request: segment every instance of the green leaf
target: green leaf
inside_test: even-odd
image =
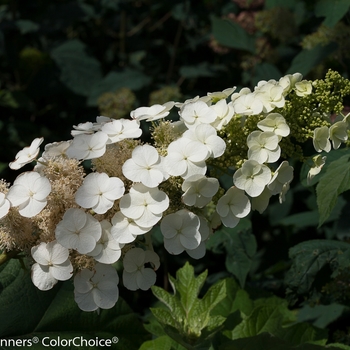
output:
[[[350,155],[346,155],[328,165],[326,172],[320,180],[316,188],[317,200],[318,207],[320,215],[319,222],[319,226],[321,226],[329,216],[335,205],[337,201],[338,196],[342,193],[350,189],[350,163],[349,161]]]
[[[350,244],[342,242],[329,240],[313,240],[300,243],[289,250],[289,256],[292,261],[292,265],[286,276],[285,281],[289,288],[288,293],[290,295],[294,294],[302,295],[306,293],[310,290],[311,286],[315,279],[317,274],[325,265],[334,263],[338,258],[342,254],[350,248]]]
[[[144,343],[142,345],[139,349],[140,350],[160,350],[158,349],[167,350],[171,350],[173,341],[171,338],[165,335],[153,340],[147,341]]]
[[[226,297],[217,305],[216,305],[211,314],[214,315],[221,315],[227,318],[231,314],[238,310],[247,316],[252,312],[253,308],[253,302],[246,291],[240,288],[236,281],[232,278],[228,278],[224,281],[226,281]]]
[[[113,92],[120,88],[124,87],[128,88],[132,90],[138,90],[146,86],[151,82],[151,78],[147,76],[143,73],[134,69],[127,68],[120,72],[111,72],[104,77],[103,79],[93,86],[90,93],[88,97],[88,106],[97,106],[97,100],[103,93],[108,92]]]
[[[89,96],[94,86],[103,78],[99,61],[86,53],[86,45],[79,40],[73,39],[66,42],[52,50],[50,55],[60,69],[60,80],[66,87],[76,94],[84,96]]]
[[[348,12],[350,5],[349,0],[335,0],[331,1],[327,0],[319,0],[315,7],[315,13],[316,17],[325,17],[323,23],[325,26],[332,27]]]
[[[182,306],[187,314],[190,311],[204,283],[207,276],[207,271],[204,272],[197,277],[194,276],[194,270],[192,266],[187,262],[186,262],[185,266],[176,272],[176,280],[171,275],[169,278],[171,284],[174,290],[175,294],[178,293],[178,297],[180,298]]]
[[[338,304],[332,304],[328,305],[315,305],[312,307],[308,305],[304,306],[303,308],[299,310],[298,315],[298,319],[297,317],[298,322],[304,322],[306,321],[311,323],[315,326],[320,328],[324,328],[334,321],[336,321],[342,314],[345,311],[346,307],[342,305]]]
[[[16,26],[18,27],[21,33],[22,34],[26,34],[28,33],[37,31],[39,29],[39,25],[36,23],[30,20],[18,19],[20,20],[15,21]]]
[[[306,343],[298,346],[295,346],[283,340],[268,333],[262,333],[256,336],[239,339],[234,340],[227,343],[220,347],[220,350],[283,350],[325,350],[326,348],[320,345]],[[327,346],[327,350],[336,350],[337,348],[333,346]]]
[[[304,75],[308,74],[312,69],[323,61],[327,57],[331,54],[337,49],[337,45],[334,43],[325,46],[319,45],[310,50],[305,49],[301,51],[298,55],[296,55],[292,61],[291,65],[287,71],[286,74],[290,73],[291,74],[298,72]]]
[[[212,30],[214,38],[222,45],[232,48],[243,50],[253,53],[255,52],[255,43],[254,38],[245,31],[239,24],[232,21],[220,19],[221,18],[212,17]]]
[[[223,228],[219,231],[224,231],[228,237],[231,237],[227,241],[225,246],[227,253],[226,262],[226,266],[227,270],[233,274],[238,280],[242,288],[244,287],[245,281],[252,266],[253,262],[253,258],[256,252],[257,248],[257,243],[254,235],[249,232],[231,232],[231,228]]]

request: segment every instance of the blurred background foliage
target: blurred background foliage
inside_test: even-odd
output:
[[[69,139],[72,126],[85,121],[92,121],[98,114],[115,118],[126,117],[132,109],[170,100],[177,101],[234,86],[253,86],[261,79],[279,78],[282,74],[299,71],[308,78],[320,78],[331,66],[347,78],[350,50],[349,1],[307,0],[203,0],[199,1],[113,0],[32,0],[0,0],[0,105],[1,109],[0,128],[0,176],[12,181],[17,174],[8,171],[7,165],[21,148],[27,145],[36,137],[44,136],[47,142]]]

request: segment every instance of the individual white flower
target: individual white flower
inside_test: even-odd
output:
[[[157,150],[153,146],[147,145],[138,146],[134,149],[132,153],[132,157],[125,162],[122,168],[123,173],[125,177],[134,182],[139,182],[143,183],[146,187],[156,187],[168,177],[163,167],[163,162],[164,158],[159,155]]]
[[[267,113],[271,112],[274,108],[280,108],[284,107],[285,103],[285,100],[283,94],[283,89],[282,87],[272,83],[267,83],[255,90],[256,94],[256,97],[262,101],[263,105],[263,113]]]
[[[261,164],[254,160],[247,160],[240,169],[237,170],[233,176],[233,180],[236,187],[245,191],[248,195],[252,197],[256,197],[260,195],[264,189],[266,185],[270,182],[271,178],[271,172],[269,168],[265,165]]]
[[[125,216],[122,212],[119,211],[112,217],[111,222],[112,222],[111,233],[114,239],[121,244],[125,244],[130,243],[134,241],[138,235],[142,235],[150,231],[154,226],[148,227],[142,227],[136,224],[134,220]]]
[[[207,169],[205,161],[208,158],[209,154],[208,148],[200,142],[181,137],[181,138],[174,141],[169,144],[167,151],[167,155],[164,162],[165,169],[170,175],[175,176],[181,176],[185,178],[195,174],[200,174],[204,175]]]
[[[201,208],[205,206],[210,202],[212,198],[217,192],[219,188],[219,181],[215,178],[207,178],[206,176],[197,174],[198,175],[193,175],[186,179],[185,180],[182,185],[182,190],[185,192],[182,196],[184,203],[189,206],[195,206]]]
[[[201,241],[201,235],[199,230],[200,226],[200,221],[198,216],[191,212],[185,209],[182,209],[166,216],[162,220],[160,226],[164,239],[164,247],[170,254],[177,255],[181,253],[187,249],[192,250],[198,247]]]
[[[256,94],[252,93],[248,93],[250,94],[245,94],[240,96],[233,101],[233,107],[236,114],[245,115],[255,115],[260,114],[263,110],[263,104],[260,99],[256,97]]]
[[[99,221],[89,214],[78,208],[70,208],[65,213],[62,220],[57,224],[55,232],[56,239],[61,245],[69,249],[76,249],[79,253],[84,254],[91,252],[96,246],[96,242],[101,238],[102,229]]]
[[[93,134],[94,132],[93,122],[85,122],[77,125],[78,126],[73,125],[74,130],[71,131],[71,135],[74,137],[81,134]]]
[[[56,240],[48,243],[41,242],[39,245],[31,248],[31,254],[36,263],[33,264],[31,270],[31,277],[34,285],[39,289],[45,291],[51,289],[59,280],[62,281],[68,280],[72,276],[73,268],[69,258],[69,253],[68,249],[59,244]]]
[[[122,197],[119,204],[120,210],[125,216],[134,220],[136,224],[142,227],[147,227],[154,226],[161,218],[163,212],[169,207],[169,200],[168,196],[157,188],[150,188],[140,183],[136,183],[130,188],[129,192]]]
[[[247,140],[247,144],[249,148],[248,151],[248,159],[255,160],[261,164],[266,162],[271,163],[276,162],[280,157],[281,150],[279,144],[278,146],[279,139],[277,135],[273,132],[269,131],[260,132],[262,131],[254,131],[248,135]]]
[[[46,159],[51,158],[62,156],[66,156],[66,152],[69,147],[71,143],[70,141],[60,141],[62,142],[58,142],[50,143],[45,145],[44,152],[42,153],[42,157]]]
[[[86,255],[93,256],[95,260],[101,263],[107,264],[111,264],[119,260],[121,256],[121,250],[124,244],[120,244],[115,240],[111,234],[111,230],[112,226],[106,219],[100,222],[102,230],[101,238],[97,241],[96,246],[92,251]]]
[[[41,138],[35,138],[32,142],[30,146],[24,148],[16,154],[15,159],[14,161],[9,163],[9,167],[14,170],[17,170],[21,168],[25,165],[32,162],[37,156],[40,150],[39,146],[40,146],[44,139],[43,137]]]
[[[312,83],[306,80],[301,80],[303,81],[297,82],[295,84],[295,91],[297,96],[302,97],[309,95],[312,93]]]
[[[335,123],[329,128],[330,140],[332,141],[333,147],[334,149],[338,149],[340,147],[341,143],[346,141],[348,139],[347,124],[345,121],[339,121]]]
[[[91,208],[95,212],[99,214],[103,214],[107,212],[113,205],[115,200],[119,199],[123,195],[125,190],[124,183],[117,177],[110,177],[105,173],[99,173],[95,172],[90,174],[86,176],[83,183],[76,193],[75,198],[77,204],[84,208]]]
[[[71,158],[75,158],[81,160],[92,159],[101,157],[105,153],[106,149],[106,144],[109,137],[104,133],[100,131],[92,135],[88,134],[80,134],[74,137],[73,141],[69,147],[66,152],[67,156]]]
[[[47,178],[42,176],[36,172],[26,172],[19,175],[14,182],[13,186],[9,190],[7,194],[7,198],[10,202],[12,206],[17,207],[18,205],[19,212],[22,216],[27,217],[32,217],[36,215],[46,206],[47,202],[47,197],[51,191],[51,186],[50,182]]]
[[[140,128],[139,123],[135,120],[120,119],[116,120],[113,120],[109,122],[102,124],[101,131],[108,135],[108,140],[106,144],[115,143],[128,138],[137,138],[141,136],[142,132]]]
[[[221,156],[225,152],[226,144],[223,139],[218,136],[217,135],[215,128],[210,125],[206,124],[200,124],[188,130],[184,133],[182,137],[193,141],[197,141],[201,143],[207,147],[210,157],[216,158]]]
[[[220,100],[224,100],[230,96],[236,89],[236,87],[231,87],[233,88],[228,88],[220,92],[212,92],[214,93],[208,92],[207,94],[211,99],[213,103],[220,101]]]
[[[217,212],[220,216],[222,223],[227,227],[233,228],[238,224],[240,219],[246,216],[250,213],[251,207],[250,201],[243,191],[233,186],[219,199],[216,208]]]
[[[284,184],[289,183],[292,181],[293,177],[293,167],[289,165],[288,161],[283,161],[276,170],[267,186],[273,196],[274,195],[281,193],[283,188]]]
[[[272,195],[270,191],[266,186],[265,188],[261,194],[259,196],[251,198],[251,202],[252,210],[256,210],[261,214],[265,211],[269,203],[270,198]]]
[[[139,121],[143,120],[150,121],[158,120],[159,119],[164,118],[169,115],[170,111],[173,107],[176,104],[172,101],[170,101],[163,104],[164,105],[156,104],[150,107],[140,107],[130,112],[130,117],[135,120]]]
[[[285,200],[285,197],[290,187],[290,182],[288,182],[283,185],[282,190],[279,195],[279,201],[281,205]]]
[[[313,166],[310,169],[307,175],[307,183],[310,184],[312,179],[318,174],[320,173],[326,161],[326,156],[319,155],[312,157],[313,162]]]
[[[74,294],[75,300],[81,310],[86,311],[94,311],[100,309],[110,309],[115,305],[119,297],[119,291],[118,287],[119,279],[117,272],[113,266],[99,263],[94,266],[94,270],[84,269],[76,274],[74,281]]]
[[[252,92],[249,88],[245,87],[243,88],[238,92],[232,94],[231,97],[231,101],[233,102],[239,97],[245,95],[251,94]]]
[[[195,259],[200,259],[204,257],[206,252],[206,242],[212,232],[211,228],[209,226],[208,222],[203,217],[199,216],[200,224],[199,231],[201,236],[200,243],[198,247],[193,249],[185,249],[185,250],[189,256]]]
[[[210,108],[214,110],[216,113],[216,119],[210,124],[217,130],[221,130],[223,126],[227,125],[232,118],[234,114],[234,109],[231,101],[228,105],[225,99],[223,99],[219,101],[214,105],[210,106]]]
[[[201,101],[185,104],[180,113],[181,118],[184,122],[188,128],[196,126],[203,123],[205,124],[209,124],[215,121],[216,117],[216,112],[208,106],[205,102]]]
[[[185,100],[185,102],[175,102],[175,106],[178,108],[180,108],[180,112],[187,104],[195,103],[193,102],[201,101],[205,103],[209,106],[211,103],[211,97],[209,96],[204,96],[200,97],[200,96],[193,97],[195,98]]]
[[[321,151],[329,152],[331,149],[331,144],[329,139],[330,131],[329,133],[329,128],[326,126],[321,126],[323,127],[319,127],[315,128],[313,138],[313,143],[314,147],[317,152],[323,152]]]
[[[154,251],[147,250],[145,251],[140,248],[133,248],[128,251],[125,255],[123,262],[124,269],[123,274],[123,283],[126,288],[130,290],[134,291],[138,289],[144,290],[148,290],[151,286],[155,284],[156,280],[156,275],[155,271],[159,268],[160,264],[159,257]],[[153,268],[143,266],[147,263],[151,263],[153,266]]]
[[[288,74],[283,77],[281,77],[278,84],[283,88],[283,95],[286,96],[294,87],[296,83],[301,81],[303,76],[299,73],[294,73],[293,75],[289,74]]]
[[[285,119],[281,114],[277,113],[271,113],[266,116],[266,118],[262,120],[257,123],[258,128],[263,131],[267,131],[272,132],[279,136],[279,138],[288,136],[290,132],[290,129]]]
[[[0,192],[0,219],[6,216],[9,211],[11,205],[10,204],[9,200],[7,199],[5,194]]]

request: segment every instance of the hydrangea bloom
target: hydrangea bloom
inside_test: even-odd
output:
[[[113,307],[119,298],[119,291],[118,287],[119,279],[117,272],[113,266],[99,263],[97,263],[92,271],[88,269],[84,269],[77,274],[74,279],[74,292],[75,300],[82,311],[94,311],[100,309],[109,309]]]
[[[244,94],[240,96],[233,101],[233,107],[235,111],[236,114],[245,115],[255,115],[260,114],[263,110],[263,104],[260,99],[258,99],[254,93],[250,93],[248,94]]]
[[[223,139],[218,136],[217,135],[215,128],[210,125],[206,124],[201,124],[188,130],[184,133],[182,137],[189,139],[193,141],[197,141],[201,143],[207,147],[210,157],[216,158],[221,156],[225,152],[226,144]]]
[[[345,121],[339,121],[335,123],[329,128],[330,138],[331,142],[332,140],[333,147],[334,149],[338,149],[340,147],[341,143],[346,141],[348,139],[347,124]]]
[[[313,162],[313,166],[310,169],[307,176],[307,183],[310,184],[312,179],[318,174],[320,173],[326,161],[326,156],[317,155],[312,158]]]
[[[248,160],[244,162],[242,167],[236,171],[233,177],[234,183],[236,187],[243,190],[252,197],[256,197],[260,195],[264,189],[266,185],[270,182],[271,178],[271,172],[269,168],[265,165],[261,164],[254,160]]]
[[[156,280],[156,274],[154,270],[157,270],[160,265],[159,257],[154,251],[144,250],[140,248],[133,248],[126,253],[123,262],[124,269],[123,274],[123,283],[126,288],[133,291],[139,289],[144,290],[148,290],[151,286],[155,284]],[[148,267],[143,266],[147,263],[151,263],[154,267],[153,269]]]
[[[7,215],[7,214],[9,211],[10,207],[10,203],[8,199],[6,198],[5,194],[0,192],[0,219]]]
[[[227,227],[233,228],[238,224],[240,219],[248,215],[251,209],[251,205],[248,198],[243,191],[233,186],[220,198],[217,204],[216,210],[220,217],[223,224]]]
[[[185,249],[186,253],[191,257],[195,259],[199,259],[205,256],[206,250],[206,242],[208,239],[212,231],[208,224],[208,223],[203,217],[199,216],[200,224],[199,230],[201,237],[199,246],[193,249]]]
[[[115,143],[127,138],[136,138],[142,135],[142,131],[138,123],[136,120],[118,119],[120,120],[113,120],[102,125],[101,131],[109,136],[106,144]]]
[[[209,154],[208,148],[203,144],[197,141],[193,141],[189,139],[183,137],[171,143],[168,147],[168,153],[165,159],[164,165],[166,170],[170,175],[177,176],[181,176],[185,178],[195,174],[200,174],[204,175],[206,171],[206,165],[205,160],[208,158]]]
[[[271,113],[266,116],[266,118],[261,121],[258,122],[257,125],[260,130],[272,132],[279,136],[280,138],[288,136],[290,132],[290,129],[285,119],[281,114],[277,113]]]
[[[256,93],[257,98],[259,98],[263,104],[263,113],[267,113],[271,112],[275,107],[280,108],[284,106],[285,102],[285,100],[283,94],[283,89],[281,86],[274,84],[276,83],[271,83],[267,82],[267,83],[261,86],[255,91]]]
[[[91,173],[87,175],[82,186],[78,190],[75,197],[76,201],[81,207],[86,208],[92,208],[95,212],[99,214],[103,214],[107,212],[113,205],[115,200],[121,198],[125,191],[124,184],[119,178],[115,177],[110,177],[104,173]]]
[[[329,152],[331,149],[331,144],[329,138],[330,134],[329,129],[327,126],[321,126],[323,127],[318,127],[314,129],[313,142],[314,147],[317,152],[323,152],[321,151]]]
[[[296,84],[295,85],[295,91],[298,97],[303,97],[307,95],[310,95],[312,91],[312,85],[309,81],[305,80],[294,83]]]
[[[81,160],[92,159],[100,157],[105,153],[106,148],[106,144],[108,140],[108,136],[103,132],[99,131],[92,135],[86,134],[80,134],[75,136],[71,144],[65,153],[71,158],[75,158]]]
[[[193,175],[185,180],[182,185],[182,189],[184,193],[182,197],[185,204],[189,206],[194,206],[202,208],[210,202],[212,198],[217,192],[219,188],[219,181],[215,178],[209,178],[203,175]]]
[[[67,280],[72,276],[73,268],[69,259],[69,253],[68,249],[63,247],[56,240],[48,243],[41,242],[38,246],[32,247],[31,254],[36,263],[33,264],[31,270],[31,277],[34,284],[39,290],[50,290],[59,280],[62,281]]]
[[[279,140],[278,136],[274,132],[266,131],[263,132],[259,131],[254,131],[249,134],[247,140],[247,144],[249,148],[248,153],[248,159],[255,160],[261,164],[265,162],[270,163],[277,161],[280,157],[281,150],[278,144]]]
[[[125,244],[130,243],[134,241],[138,235],[142,235],[150,231],[154,226],[148,227],[142,227],[136,224],[134,220],[125,216],[122,212],[116,212],[111,221],[112,222],[111,233],[115,240],[121,244]]]
[[[205,102],[201,101],[196,101],[196,102],[185,104],[180,114],[181,118],[185,123],[188,128],[190,128],[202,123],[209,124],[216,120],[216,112],[208,106]]]
[[[161,218],[163,212],[169,207],[169,200],[168,196],[157,188],[149,188],[140,183],[135,183],[129,192],[122,197],[119,204],[121,212],[127,217],[134,220],[136,224],[142,227],[147,227],[155,225]]]
[[[44,139],[43,137],[41,138],[36,138],[34,139],[29,147],[26,147],[17,153],[14,161],[9,163],[9,167],[14,170],[18,170],[19,169],[25,165],[33,161],[37,156],[40,150],[39,146],[40,146]]]
[[[129,179],[135,182],[141,182],[146,186],[151,188],[156,187],[163,181],[167,178],[167,174],[163,168],[163,157],[160,157],[156,149],[152,146],[146,144],[135,148],[132,153],[132,158],[127,160],[124,164],[122,168],[123,174]]]
[[[96,246],[92,251],[87,254],[93,256],[95,260],[101,263],[107,264],[111,264],[119,260],[121,256],[121,250],[124,245],[116,241],[111,234],[111,229],[112,225],[106,220],[104,220],[100,223],[102,230],[101,238],[97,241]]]
[[[36,172],[26,172],[19,175],[14,182],[7,195],[7,198],[10,202],[12,206],[18,206],[19,212],[22,216],[27,217],[32,217],[36,215],[46,206],[47,202],[47,197],[51,191],[51,186],[50,182],[47,178],[42,176]]]
[[[171,101],[162,105],[158,104],[156,104],[150,107],[140,107],[130,112],[130,117],[138,121],[144,120],[151,121],[157,120],[163,118],[164,118],[169,115],[170,111],[173,107],[175,103]]]
[[[276,170],[273,174],[273,175],[267,187],[270,191],[272,195],[275,195],[281,193],[284,185],[291,182],[293,178],[293,167],[289,165],[288,161],[283,161]]]
[[[96,246],[97,241],[100,239],[102,231],[101,226],[97,219],[96,219],[89,214],[78,208],[70,208],[65,213],[62,220],[57,224],[55,232],[57,241],[64,247],[77,250],[79,253],[84,254],[91,252]]]
[[[186,209],[182,209],[174,213],[165,216],[161,222],[161,231],[164,237],[164,245],[166,250],[171,254],[177,255],[181,253],[186,249],[192,250],[198,247],[200,243],[201,239],[201,235],[199,230],[200,226],[200,222],[199,217]]]
[[[227,103],[225,99],[223,99],[219,101],[214,105],[213,105],[209,107],[215,111],[217,116],[216,118],[211,124],[216,130],[220,130],[226,125],[227,125],[232,118],[234,114],[234,109],[232,103]]]

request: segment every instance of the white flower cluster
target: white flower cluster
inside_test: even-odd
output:
[[[161,123],[174,107],[178,107],[179,121],[169,123],[176,136],[166,145],[164,153],[155,144],[133,144],[130,158],[120,163],[118,158],[113,159],[122,176],[111,176],[104,172],[92,171],[86,175],[82,184],[76,191],[74,205],[66,210],[55,227],[54,240],[38,242],[30,251],[35,262],[32,266],[32,281],[40,290],[48,290],[58,282],[74,277],[75,299],[81,309],[88,311],[113,307],[118,298],[118,274],[112,264],[122,260],[123,266],[122,280],[125,287],[131,290],[146,290],[154,284],[160,261],[152,246],[151,233],[156,224],[160,226],[165,248],[170,254],[176,255],[185,251],[190,257],[198,259],[205,255],[205,243],[213,233],[213,229],[221,224],[233,228],[254,209],[263,212],[267,207],[271,196],[278,195],[282,201],[293,177],[293,169],[285,159],[279,164],[281,153],[280,141],[290,134],[290,128],[284,116],[275,111],[284,107],[288,94],[292,92],[301,98],[313,92],[311,83],[303,80],[300,74],[286,75],[278,81],[261,81],[253,91],[246,88],[234,94],[235,87],[180,103],[170,102],[164,104],[138,108],[130,113],[131,119],[114,120],[106,117],[97,117],[96,122],[79,123],[71,132],[73,140],[47,145],[34,170],[22,173],[6,193],[0,193],[0,218],[5,217],[14,208],[24,217],[34,218],[46,207],[52,184],[43,171],[51,159],[98,160],[103,163],[106,151],[126,140],[137,139],[142,135],[141,121]],[[262,117],[246,140],[248,152],[240,168],[234,169],[233,186],[225,191],[221,188],[218,179],[210,176],[210,165],[224,154],[231,140],[221,138],[218,133],[225,130],[231,120],[240,120],[243,126],[246,119],[256,114]],[[329,128],[323,125],[315,129],[313,143],[317,152],[330,150],[332,141],[334,149],[347,139],[348,122],[344,119],[336,122]],[[43,139],[38,138],[28,147],[19,152],[10,167],[16,170],[36,159]],[[84,256],[94,261],[93,267],[80,269],[72,262],[75,255]],[[318,158],[309,177],[314,176],[324,163]],[[205,207],[215,205],[214,215]],[[176,199],[171,197],[176,187]],[[227,168],[232,168],[232,164],[227,164]]]

